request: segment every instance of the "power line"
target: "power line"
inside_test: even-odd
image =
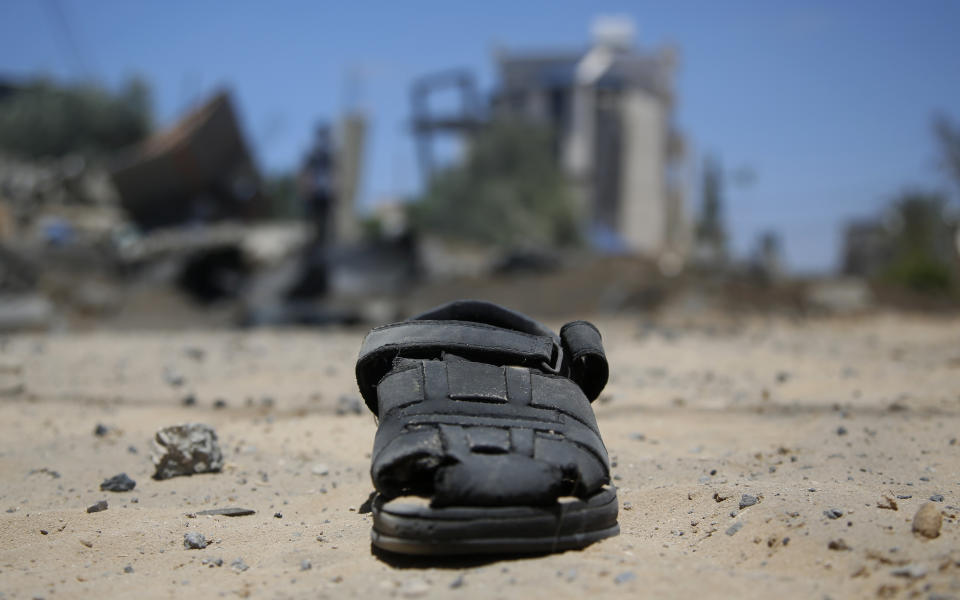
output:
[[[58,45],[64,55],[67,62],[71,64],[83,79],[93,79],[93,71],[71,27],[66,14],[59,0],[45,0],[44,5]]]

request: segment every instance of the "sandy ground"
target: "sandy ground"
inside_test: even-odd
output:
[[[370,516],[357,511],[372,489],[367,470],[375,424],[372,416],[350,412],[358,399],[351,369],[362,331],[110,333],[7,337],[0,356],[0,598],[137,597],[441,597],[512,598],[601,596],[799,598],[895,597],[960,598],[960,319],[879,316],[811,321],[703,319],[693,322],[621,317],[600,319],[612,365],[612,382],[595,407],[620,490],[622,535],[582,550],[537,557],[468,561],[397,560],[372,554],[369,540]],[[227,463],[221,473],[153,481],[148,443],[158,426],[199,421],[217,428]],[[917,508],[939,493],[943,523],[940,537],[928,541],[910,533]],[[224,505],[254,508],[254,516],[189,518],[186,514]],[[124,471],[138,483],[127,493],[100,492],[101,480]],[[215,541],[204,550],[185,550],[183,537],[196,531]],[[105,498],[110,509],[89,515],[85,508]],[[759,504],[739,509],[742,494],[757,496]],[[229,566],[240,557],[249,568],[239,572]],[[111,428],[105,437],[93,435],[98,423]],[[833,520],[824,514],[833,508],[844,514]],[[886,495],[898,508],[881,508]],[[202,564],[219,557],[222,567]]]

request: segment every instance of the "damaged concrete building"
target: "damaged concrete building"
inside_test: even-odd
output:
[[[666,254],[681,260],[688,254],[691,226],[684,206],[687,193],[683,137],[675,126],[673,81],[677,60],[675,51],[669,47],[643,51],[635,47],[632,22],[617,18],[598,19],[593,28],[594,44],[586,50],[528,51],[498,51],[499,85],[493,104],[496,113],[548,123],[558,134],[556,155],[571,179],[595,247],[661,258]]]

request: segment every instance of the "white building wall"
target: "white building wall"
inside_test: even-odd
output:
[[[619,209],[619,232],[626,244],[635,252],[655,256],[665,249],[667,242],[667,205],[665,175],[665,157],[667,126],[667,115],[661,100],[641,90],[632,90],[625,93],[622,99],[622,117],[623,123],[621,179],[621,201]]]

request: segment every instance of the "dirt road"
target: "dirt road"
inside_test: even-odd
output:
[[[372,489],[367,471],[375,423],[360,407],[352,366],[363,331],[116,333],[12,336],[0,349],[0,598],[145,597],[436,597],[505,598],[622,596],[755,598],[960,597],[960,319],[883,316],[805,321],[718,318],[645,320],[640,317],[598,318],[612,363],[612,381],[595,407],[620,491],[622,535],[577,552],[518,559],[433,562],[391,559],[370,553],[370,516],[358,511]],[[199,421],[217,429],[227,462],[222,473],[153,481],[148,443],[158,426]],[[910,532],[914,513],[930,501],[943,518],[939,538],[929,539]],[[122,471],[137,481],[134,491],[100,492],[100,482]],[[228,506],[254,509],[251,517],[187,516],[203,509]],[[201,550],[184,548],[185,533],[201,533],[213,543]],[[86,507],[107,499],[108,510],[87,514]]]

